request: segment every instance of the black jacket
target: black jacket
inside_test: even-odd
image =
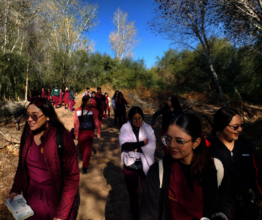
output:
[[[159,178],[159,170],[158,163],[154,163],[150,168],[143,188],[142,196],[140,214],[140,220],[169,220],[168,201],[168,194],[172,162],[174,161],[171,157],[171,155],[166,155],[163,159],[164,174],[163,175],[163,186],[161,190],[159,187],[160,183]],[[227,173],[225,171],[221,186],[217,188],[217,175],[210,176],[208,181],[208,185],[203,186],[203,190],[204,210],[203,209],[204,217],[210,218],[214,213],[218,213],[220,212],[227,216],[229,220],[232,216],[233,212],[232,203],[231,197],[229,197],[230,185],[230,180]]]
[[[175,110],[171,112],[169,108],[167,107],[165,107],[159,110],[160,111],[155,112],[152,118],[152,125],[155,125],[156,121],[156,118],[161,115],[163,115],[162,118],[162,129],[166,131],[167,131],[170,121],[175,117],[181,114],[183,114],[183,111],[181,110]]]
[[[236,195],[243,195],[247,193],[249,189],[253,189],[255,193],[259,193],[259,189],[257,183],[257,175],[260,176],[260,171],[257,158],[255,151],[255,147],[251,143],[244,139],[240,137],[235,141],[235,145],[233,149],[232,154],[228,149],[215,135],[212,135],[206,139],[212,144],[209,147],[209,151],[212,156],[219,159],[222,162],[225,169],[229,173],[233,190],[232,194],[236,200]]]
[[[75,99],[73,90],[69,90],[69,100],[74,100]]]

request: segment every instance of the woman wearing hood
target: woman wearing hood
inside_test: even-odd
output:
[[[168,98],[166,106],[155,113],[152,118],[152,127],[155,128],[156,128],[156,118],[161,115],[163,115],[162,118],[162,127],[161,136],[166,135],[169,124],[172,119],[177,116],[184,113],[177,98],[173,96]],[[167,146],[163,145],[164,153],[168,155],[169,151]]]

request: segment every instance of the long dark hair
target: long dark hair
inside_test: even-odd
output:
[[[240,115],[237,110],[227,107],[222,107],[215,113],[214,118],[213,128],[211,133],[214,134],[216,134],[217,131],[221,131],[225,129],[229,124],[232,119],[235,115]]]
[[[174,96],[172,96],[171,99],[171,104],[172,106],[176,111],[179,110],[182,112],[183,112],[179,102],[178,98]]]
[[[120,95],[122,95],[122,99],[124,99],[124,97],[122,93],[123,92],[119,92],[117,96],[118,101],[120,97]]]
[[[131,121],[133,117],[136,113],[140,114],[143,120],[144,120],[144,115],[143,111],[140,107],[136,106],[133,106],[130,110],[128,114],[129,121]]]
[[[37,106],[43,113],[46,117],[49,117],[49,125],[50,125],[56,128],[60,128],[65,129],[65,128],[62,122],[59,120],[57,115],[52,105],[48,99],[44,98],[34,98],[30,103],[28,106],[28,107],[33,104]],[[29,134],[30,128],[28,123],[26,122],[25,126],[22,133],[20,145],[20,154],[21,152],[23,147],[25,143],[25,141]]]
[[[117,92],[120,93],[118,92],[120,91],[116,90],[113,97],[111,98],[114,99],[117,97]]]
[[[86,104],[91,97],[87,95],[85,95],[84,97],[83,95],[81,107],[82,109],[80,120],[80,125],[83,121],[83,112],[86,105]]]
[[[202,133],[202,127],[200,121],[195,115],[186,113],[188,114],[182,114],[173,119],[170,123],[171,124],[169,125],[174,124],[181,128],[186,133],[191,136],[192,140],[192,142],[195,142],[197,138],[201,138],[201,142],[199,146],[194,149],[194,155],[192,159],[190,173],[193,180],[196,184],[202,186],[206,183],[207,177],[211,175],[216,174],[216,169],[212,157],[209,155],[207,146],[206,145],[203,134]]]

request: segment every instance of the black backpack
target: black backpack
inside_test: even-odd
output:
[[[64,174],[63,157],[63,138],[64,130],[66,129],[62,128],[58,128],[56,134],[56,140],[57,148],[60,164],[61,174],[62,178],[61,185],[59,191],[58,197],[58,201],[61,201],[63,188],[64,184]]]

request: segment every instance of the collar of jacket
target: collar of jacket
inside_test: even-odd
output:
[[[56,129],[55,127],[54,127],[49,123],[44,133],[41,137],[40,140],[42,144],[45,144],[51,136]],[[28,143],[29,140],[32,143],[34,136],[33,132],[30,130],[29,134],[29,138],[27,139],[27,143]],[[29,143],[29,147],[31,144]],[[27,145],[28,145],[28,144],[25,144]]]
[[[44,144],[45,144],[54,133],[56,130],[56,128],[54,127],[49,123],[44,133],[41,137],[40,139],[43,145]]]
[[[172,159],[171,154],[164,156],[163,161],[164,172],[163,179],[163,184],[162,193],[161,191],[159,206],[160,204],[159,210],[159,214],[158,219],[161,220],[165,220],[169,219],[168,203],[168,199],[169,187],[171,170],[172,164],[176,160]],[[209,176],[206,182],[208,183],[203,186],[203,197],[204,205],[203,216],[210,218],[211,218],[211,216],[214,212],[217,206],[217,179],[216,175],[212,175],[214,176]]]
[[[210,140],[211,144],[212,146],[212,144],[216,145],[216,147],[224,148],[222,149],[229,151],[230,153],[230,151],[225,145],[222,141],[219,140],[217,136],[213,134],[214,135],[212,135],[207,139]],[[238,140],[236,140],[234,145],[235,145],[235,147],[238,142]],[[236,147],[232,148],[234,149]]]

